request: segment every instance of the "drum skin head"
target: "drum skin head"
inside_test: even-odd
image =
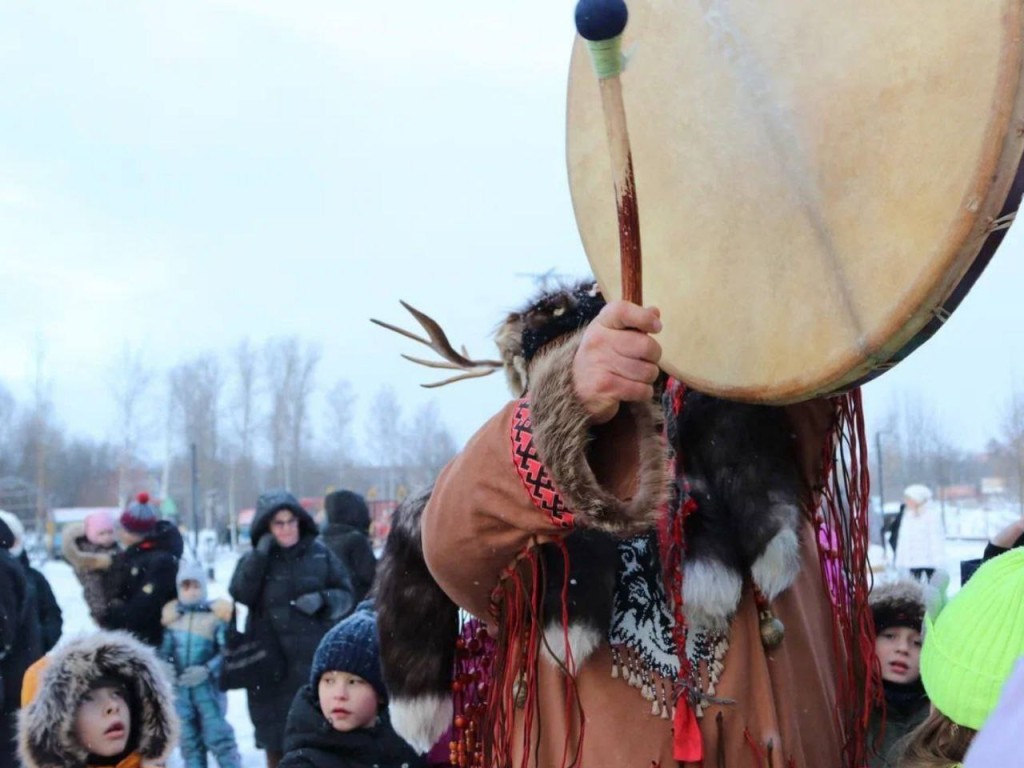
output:
[[[644,303],[662,310],[663,369],[703,392],[750,402],[786,403],[843,390],[891,366],[916,344],[915,336],[944,312],[943,306],[996,228],[1024,149],[1024,3],[1020,0],[869,0],[857,3],[811,0],[633,0],[622,47],[630,57],[622,82],[634,163],[641,229]],[[567,158],[573,203],[584,249],[607,298],[619,297],[619,251],[615,201],[599,89],[585,46],[577,39],[571,63],[567,117]]]

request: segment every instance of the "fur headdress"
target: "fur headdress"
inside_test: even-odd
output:
[[[925,609],[925,596],[923,588],[919,582],[907,578],[876,586],[869,595],[869,605],[873,615],[876,634],[892,627],[905,627],[921,632]]]
[[[165,668],[153,649],[125,632],[109,631],[85,636],[64,644],[52,653],[40,678],[38,695],[20,712],[18,741],[21,760],[27,768],[75,768],[87,765],[88,751],[75,737],[75,723],[78,704],[97,681],[103,678],[116,678],[126,682],[132,708],[131,721],[135,750],[145,762],[164,760],[176,744],[179,724],[174,708],[172,691]]]
[[[514,396],[520,397],[527,391],[529,384],[528,367],[537,353],[549,343],[586,326],[604,307],[605,301],[598,285],[591,279],[580,281],[573,285],[561,285],[552,289],[545,289],[531,299],[522,309],[510,312],[495,334],[495,341],[500,351],[508,385]]]

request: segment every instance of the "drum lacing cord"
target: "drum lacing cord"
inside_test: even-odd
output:
[[[987,229],[987,233],[1008,229],[1015,220],[1017,212],[1015,211],[990,221]]]

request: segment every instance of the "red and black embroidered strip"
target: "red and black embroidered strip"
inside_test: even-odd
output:
[[[574,516],[555,487],[550,474],[538,456],[533,439],[531,411],[529,403],[526,399],[521,399],[514,410],[511,427],[512,458],[523,485],[534,504],[546,514],[552,523],[563,529],[571,529],[574,525]]]

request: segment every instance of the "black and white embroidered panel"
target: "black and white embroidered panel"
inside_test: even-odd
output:
[[[641,658],[648,669],[666,679],[674,680],[679,674],[679,660],[675,652],[672,636],[673,621],[666,592],[663,585],[656,532],[622,541],[619,545],[620,562],[616,582],[613,619],[609,640],[613,646],[624,646]]]

